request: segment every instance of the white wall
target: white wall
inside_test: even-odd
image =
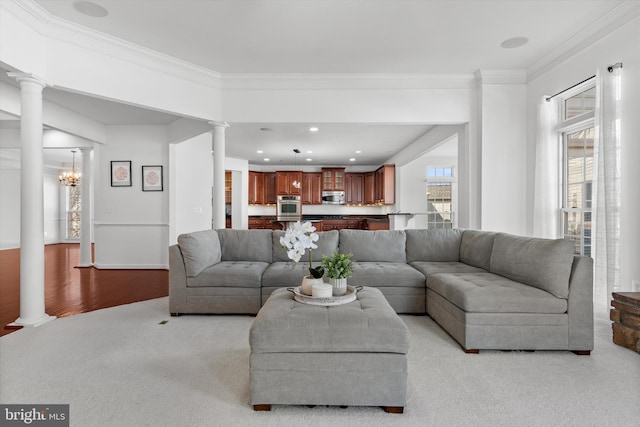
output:
[[[168,181],[169,149],[166,140],[166,128],[162,126],[107,126],[107,143],[97,147],[94,157],[94,199],[94,219],[95,265],[99,268],[167,268],[168,264],[167,248],[169,243],[169,200]],[[130,160],[132,164],[132,187],[111,187],[110,176],[110,161]],[[142,192],[142,173],[141,169],[143,165],[163,165],[164,191]]]
[[[528,187],[530,196],[527,200],[528,212],[532,212],[533,201],[532,196],[535,152],[536,110],[537,100],[542,96],[556,93],[594,74],[598,68],[603,67],[619,62],[623,62],[622,77],[623,93],[621,155],[621,220],[620,225],[621,235],[620,284],[622,290],[631,290],[631,280],[640,280],[640,265],[638,258],[640,251],[640,223],[639,219],[640,205],[640,192],[637,187],[640,182],[640,168],[637,164],[640,160],[640,100],[640,50],[637,45],[640,38],[640,18],[636,18],[582,51],[536,79],[529,84],[527,97],[528,111]],[[528,216],[527,228],[530,233],[533,229],[532,218]],[[602,296],[606,300],[610,296]]]

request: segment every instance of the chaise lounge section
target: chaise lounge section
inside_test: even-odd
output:
[[[350,285],[378,288],[398,314],[428,314],[468,352],[490,349],[511,350],[569,350],[587,355],[593,349],[592,258],[573,255],[574,243],[567,239],[543,239],[483,231],[458,229],[374,231],[346,230],[319,233],[318,249],[312,251],[312,261],[316,266],[324,255],[330,255],[335,250],[353,254],[354,269]],[[179,236],[177,244],[169,247],[170,269],[170,310],[172,314],[203,313],[214,314],[237,313],[256,314],[275,289],[300,285],[301,277],[307,274],[308,261],[295,263],[289,260],[279,241],[283,231],[226,229],[200,231]]]

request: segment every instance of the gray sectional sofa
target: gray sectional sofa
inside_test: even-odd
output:
[[[429,315],[469,353],[483,349],[524,350],[570,350],[580,354],[588,354],[593,348],[592,261],[590,257],[575,256],[573,241],[532,238],[492,232],[459,229],[372,231],[343,229],[319,233],[318,249],[312,251],[313,266],[318,265],[323,255],[329,255],[335,250],[353,254],[354,272],[349,284],[375,287],[379,289],[397,313]],[[283,231],[222,229],[194,232],[179,236],[177,245],[170,246],[170,311],[173,315],[192,313],[221,314],[240,313],[255,314],[275,289],[299,285],[308,268],[307,253],[300,263],[292,263],[280,243]]]

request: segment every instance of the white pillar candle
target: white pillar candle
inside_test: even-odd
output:
[[[333,287],[329,284],[324,283],[326,284],[319,284],[313,285],[312,290],[312,296],[315,298],[328,298],[332,297],[332,293]]]

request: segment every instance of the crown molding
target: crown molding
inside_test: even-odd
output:
[[[123,60],[134,64],[210,87],[219,88],[220,84],[220,74],[216,72],[110,35],[96,31],[52,15],[33,0],[3,0],[0,5],[42,36],[92,51],[96,51],[119,60]]]
[[[567,40],[550,52],[543,56],[527,68],[527,82],[531,82],[542,75],[561,64],[601,39],[640,16],[640,2],[636,1],[625,1],[603,16],[591,25]]]
[[[525,70],[479,70],[474,74],[479,84],[486,85],[522,85],[527,83],[527,75]]]
[[[222,90],[298,90],[302,89],[313,90],[337,90],[341,89],[364,90],[378,89],[382,90],[403,89],[472,89],[475,85],[475,79],[473,74],[449,74],[445,75],[429,74],[380,74],[368,73],[346,74],[310,74],[288,73],[226,73],[221,76]]]

